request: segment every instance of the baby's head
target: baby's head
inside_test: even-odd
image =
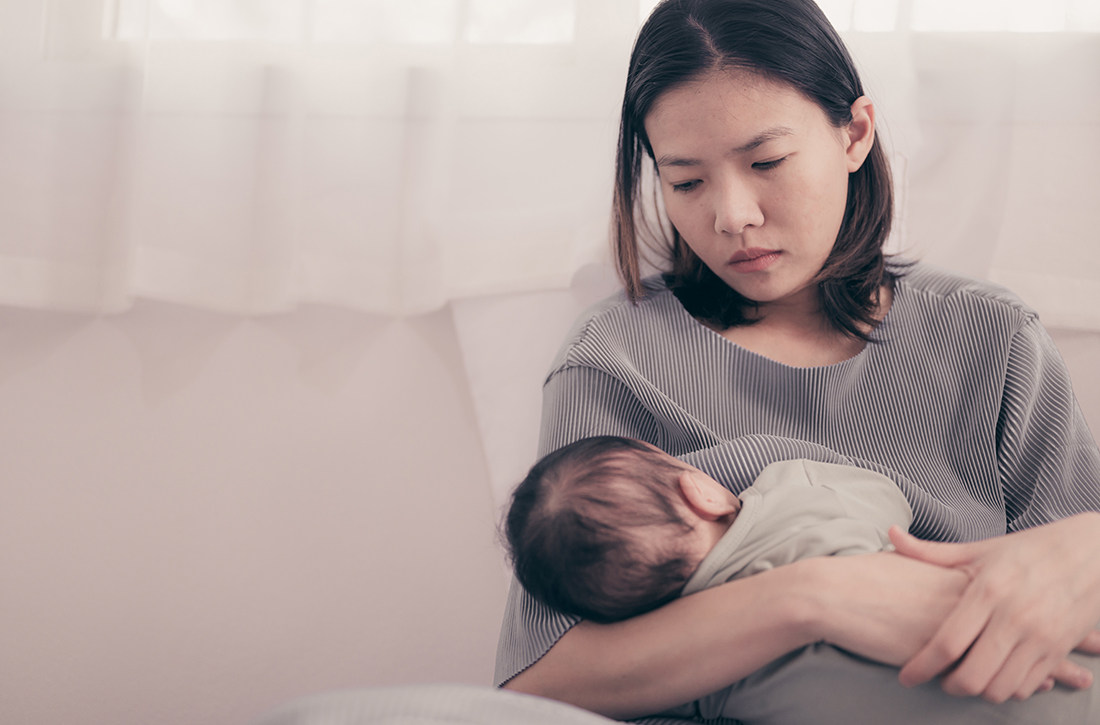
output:
[[[601,622],[622,620],[655,608],[677,597],[697,566],[730,525],[741,504],[733,494],[705,474],[638,440],[609,436],[582,439],[540,459],[514,493],[505,524],[506,539],[517,578],[529,593],[557,610]]]

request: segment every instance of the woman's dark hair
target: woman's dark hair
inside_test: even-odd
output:
[[[582,439],[542,458],[515,490],[504,524],[505,540],[517,579],[532,596],[558,611],[599,622],[619,621],[654,609],[676,598],[690,577],[696,562],[689,561],[676,536],[662,536],[657,527],[671,527],[676,535],[690,532],[693,528],[681,516],[674,502],[678,496],[678,479],[685,469],[639,441],[609,435]]]
[[[694,254],[676,229],[655,231],[639,211],[644,156],[655,158],[643,122],[657,100],[666,92],[715,71],[742,69],[790,86],[820,107],[834,127],[844,127],[852,121],[851,106],[864,92],[853,62],[837,33],[813,0],[665,0],[656,7],[640,31],[631,56],[622,112],[617,155],[612,237],[617,270],[632,302],[643,296],[639,232],[644,232],[668,260],[664,281],[693,316],[724,328],[751,323],[745,312],[756,304],[729,287]],[[861,168],[849,174],[846,211],[834,246],[816,280],[819,285],[823,312],[835,328],[855,338],[869,340],[866,330],[875,326],[879,289],[884,285],[892,289],[898,272],[887,268],[882,247],[891,228],[893,195],[889,163],[877,136]]]

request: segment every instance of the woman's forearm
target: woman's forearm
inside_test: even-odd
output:
[[[926,644],[959,601],[969,583],[969,577],[963,572],[909,559],[896,553],[880,553],[865,556],[829,557],[822,561],[831,585],[818,592],[823,613],[816,628],[824,641],[873,660],[896,666],[903,665]]]
[[[673,602],[653,612],[620,623],[605,625],[583,622],[572,628],[537,662],[507,683],[506,688],[561,700],[610,717],[622,719],[653,714],[723,688],[744,677],[787,652],[820,639],[818,587],[813,586],[821,560],[808,560],[719,586]]]
[[[860,556],[807,559],[679,599],[654,612],[609,626],[582,622],[564,635],[540,660],[508,682],[504,687],[563,701],[612,717],[622,719],[654,714],[724,688],[784,654],[812,642],[825,641],[886,664],[901,665],[926,643],[965,590],[969,578],[960,572],[909,559],[891,552]]]

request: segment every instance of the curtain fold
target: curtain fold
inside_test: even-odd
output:
[[[91,313],[118,312],[139,296],[239,314],[279,312],[309,301],[386,314],[413,314],[438,308],[451,300],[503,293],[567,288],[577,269],[604,260],[617,116],[631,41],[649,2],[634,0],[266,0],[8,0],[0,6],[0,304]],[[824,1],[864,71],[901,174],[901,250],[1014,287],[1052,324],[1100,331],[1100,35],[1091,24],[1093,0],[1062,3],[1062,25],[1005,3],[1002,20],[968,32],[937,31],[932,0]],[[1050,33],[1004,32],[1029,18]]]

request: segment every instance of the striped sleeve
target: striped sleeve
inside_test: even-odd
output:
[[[1067,369],[1053,342],[1038,320],[1034,318],[1014,336],[1008,357],[1001,408],[997,426],[998,470],[1004,492],[1008,532],[1046,523],[1089,510],[1100,511],[1100,454],[1073,393]]]
[[[567,365],[551,374],[545,385],[539,453],[540,457],[574,441],[593,435],[616,435],[650,441],[655,439],[656,425],[637,400],[620,381],[603,372],[585,366]],[[536,601],[513,577],[498,643],[495,684],[499,687],[542,657],[579,619],[556,611]]]
[[[566,364],[551,374],[544,387],[543,412],[539,450],[540,457],[582,438],[595,435],[616,435],[643,440],[659,446],[664,428],[658,424],[655,413],[650,411],[623,382],[603,371],[582,365]],[[495,684],[500,686],[541,658],[579,619],[553,610],[533,599],[513,577],[498,643]],[[798,456],[794,450],[776,446],[773,437],[761,436],[759,441],[717,445],[688,455],[685,459],[723,481],[747,486],[768,463]],[[813,444],[789,441],[799,451],[809,448],[821,449]],[[814,459],[843,462],[838,454],[835,461],[819,453]]]
[[[659,427],[653,417],[636,397],[621,381],[602,371],[586,366],[569,366],[552,374],[544,385],[539,457],[543,456],[575,441],[594,435],[614,435],[633,438],[657,445]]]

